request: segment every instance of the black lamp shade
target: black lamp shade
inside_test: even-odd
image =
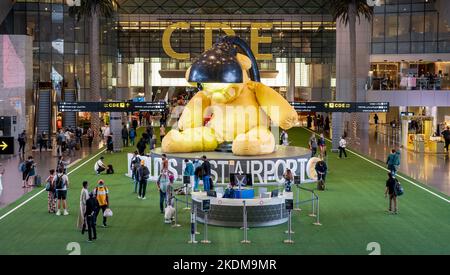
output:
[[[224,42],[217,43],[210,49],[206,51],[192,64],[187,82],[208,83],[243,83],[243,75],[242,68],[236,57],[236,51],[230,43],[223,41]]]

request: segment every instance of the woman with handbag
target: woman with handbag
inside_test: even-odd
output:
[[[48,213],[50,213],[51,214],[56,213],[56,198],[54,181],[55,179],[55,171],[56,170],[52,169],[48,171],[50,175],[49,175],[46,180],[46,190],[48,193]]]

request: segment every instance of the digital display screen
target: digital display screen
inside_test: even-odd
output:
[[[206,200],[202,200],[202,205],[201,203],[202,211],[204,212],[208,212],[210,209],[210,200],[208,199],[204,199]]]
[[[389,102],[291,102],[291,104],[297,112],[344,112],[351,113],[355,112],[368,113],[384,113],[389,111]]]
[[[14,137],[0,137],[0,155],[9,155],[14,154]]]
[[[287,210],[293,210],[294,206],[294,204],[293,199],[286,199],[285,201],[285,205]]]
[[[58,102],[58,111],[61,112],[163,112],[166,110],[167,106],[166,102],[130,102],[125,102]]]

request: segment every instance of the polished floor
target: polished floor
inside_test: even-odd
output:
[[[401,159],[400,172],[437,190],[447,195],[450,195],[450,161],[449,154],[431,154],[417,153],[400,148],[399,135],[398,131],[380,129],[371,124],[369,131],[365,133],[358,132],[355,136],[348,138],[349,147],[363,154],[371,157],[385,163],[388,155],[393,148],[401,150]]]
[[[19,154],[12,156],[3,156],[0,160],[0,167],[4,168],[4,173],[2,177],[2,182],[3,189],[0,193],[0,209],[15,201],[27,193],[33,190],[33,187],[27,188],[22,188],[22,173],[18,170],[19,165],[23,160]],[[31,155],[37,165],[37,175],[41,175],[42,181],[44,181],[48,175],[49,170],[56,168],[57,158],[56,149],[45,151],[39,152],[39,150],[31,150],[31,146],[29,145],[25,154],[26,158]],[[72,163],[87,156],[99,148],[98,144],[94,145],[90,148],[86,146],[81,149],[82,150],[76,151],[71,157],[64,153],[64,160],[68,161]],[[56,146],[52,147],[56,148]]]

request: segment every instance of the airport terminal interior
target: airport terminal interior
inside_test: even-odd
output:
[[[119,255],[123,254],[170,255],[449,255],[450,249],[450,2],[443,0],[305,0],[285,1],[245,0],[239,1],[189,0],[0,0],[0,255]]]

